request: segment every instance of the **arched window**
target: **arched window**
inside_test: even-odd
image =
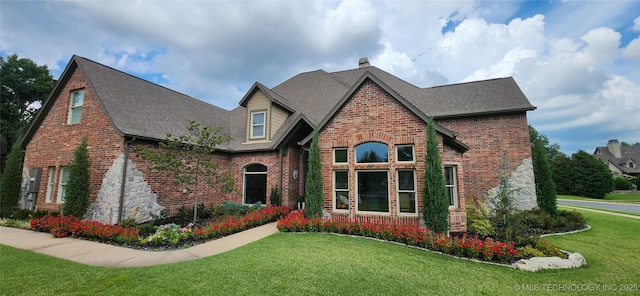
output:
[[[245,167],[244,172],[244,189],[243,204],[253,204],[259,202],[266,205],[267,189],[267,167],[263,165],[259,164],[250,164]]]
[[[388,163],[388,145],[382,143],[374,142],[368,142],[355,146],[356,158],[356,163]]]

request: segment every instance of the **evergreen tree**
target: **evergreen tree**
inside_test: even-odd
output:
[[[74,153],[74,159],[68,167],[69,171],[69,175],[67,183],[65,187],[65,202],[63,208],[63,215],[72,215],[79,218],[83,218],[87,211],[89,206],[90,184],[90,173],[89,169],[90,163],[87,147],[87,139],[85,136]]]
[[[592,155],[582,150],[572,155],[572,161],[573,173],[575,176],[575,185],[571,194],[588,197],[603,199],[607,193],[611,192],[614,187],[613,180],[613,176],[606,164]]]
[[[552,177],[550,164],[545,151],[545,146],[538,132],[531,126],[529,126],[530,139],[531,143],[533,166],[536,185],[537,204],[540,209],[545,211],[555,218],[557,215],[557,211],[556,192]]]
[[[555,186],[557,194],[563,194],[567,195],[572,194],[575,182],[575,176],[573,173],[573,168],[571,159],[565,155],[561,155],[551,160],[552,176]]]
[[[442,162],[440,157],[434,122],[431,117],[427,124],[427,143],[425,161],[425,170],[423,194],[423,218],[426,226],[430,229],[437,233],[445,233],[449,228],[448,218],[450,213],[448,209],[449,203],[443,173]]]
[[[315,129],[313,139],[309,152],[308,169],[305,187],[305,201],[306,205],[305,212],[305,216],[310,218],[313,217],[322,217],[322,212],[324,205],[323,182],[321,172],[321,163],[320,148],[318,143],[319,131]]]
[[[21,192],[23,162],[24,158],[24,153],[18,143],[13,145],[11,150],[7,157],[5,170],[0,181],[0,217],[7,217],[11,216],[17,207]]]

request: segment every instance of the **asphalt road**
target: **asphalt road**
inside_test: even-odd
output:
[[[557,202],[560,205],[567,205],[580,206],[594,208],[609,210],[614,210],[630,212],[636,213],[640,213],[640,205],[605,202],[586,201],[566,200],[562,199],[558,199]]]

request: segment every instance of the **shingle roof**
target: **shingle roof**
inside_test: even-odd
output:
[[[634,145],[632,146],[620,146],[621,154],[621,158],[616,158],[610,151],[608,147],[597,147],[593,155],[606,162],[609,162],[615,166],[621,171],[625,174],[634,174],[632,175],[640,174],[640,146]],[[637,165],[635,168],[631,168],[625,165],[630,161],[628,160],[632,160]]]
[[[50,96],[55,98],[76,68],[81,70],[117,131],[125,136],[162,140],[169,133],[173,135],[185,134],[188,121],[195,120],[206,125],[225,127],[234,140],[217,147],[222,150],[235,151],[272,150],[288,138],[295,126],[306,125],[306,130],[320,123],[366,73],[389,91],[394,93],[419,116],[447,117],[531,110],[535,109],[526,98],[512,78],[504,78],[427,88],[419,88],[391,74],[373,66],[329,73],[322,70],[318,70],[299,74],[270,89],[257,81],[241,101],[239,107],[229,111],[82,57],[74,55]],[[270,142],[249,144],[244,142],[246,135],[246,101],[255,90],[261,90],[274,103],[291,112],[289,116]],[[48,100],[32,124],[23,142],[25,147],[53,103]],[[451,133],[442,129],[445,134]]]

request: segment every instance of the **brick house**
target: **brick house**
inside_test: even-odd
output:
[[[184,134],[189,120],[224,129],[233,139],[219,146],[212,158],[233,176],[237,190],[228,194],[201,184],[198,201],[207,204],[228,201],[239,203],[268,203],[270,189],[279,188],[284,205],[295,206],[304,192],[306,161],[314,127],[319,128],[326,210],[335,215],[416,221],[420,215],[426,139],[426,122],[429,116],[434,116],[450,203],[451,231],[464,231],[466,227],[465,205],[468,199],[484,197],[498,187],[501,172],[523,189],[517,199],[522,208],[535,208],[536,202],[526,112],[534,109],[511,77],[427,88],[420,88],[373,66],[363,59],[357,69],[329,73],[322,70],[301,73],[272,88],[256,82],[233,110],[228,111],[81,57],[73,56],[50,95],[30,127],[23,142],[26,151],[23,174],[26,190],[22,206],[43,210],[58,211],[64,201],[65,170],[82,138],[87,136],[91,165],[91,206],[86,218],[115,224],[119,214],[142,221],[150,219],[164,210],[171,215],[182,205],[193,206],[193,189],[175,185],[147,165],[133,150],[132,146],[153,144],[164,139],[168,133],[175,135]]]

